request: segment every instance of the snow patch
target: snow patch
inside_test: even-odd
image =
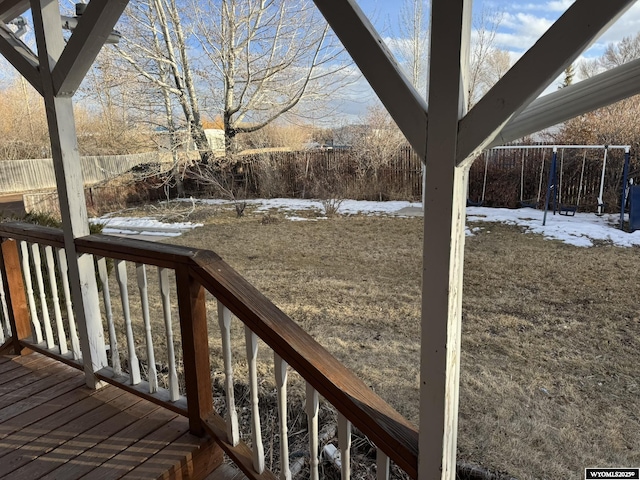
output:
[[[549,239],[559,240],[578,247],[591,247],[596,242],[601,241],[624,247],[640,246],[640,231],[627,233],[618,229],[619,215],[613,214],[598,216],[593,213],[577,213],[573,216],[553,215],[552,211],[547,214],[546,226],[542,225],[544,211],[529,208],[513,209],[478,207],[468,207],[467,212],[467,222],[477,223],[464,229],[467,236],[472,236],[482,231],[490,233],[486,228],[478,225],[487,222],[498,222],[522,227],[527,232],[540,234]],[[186,231],[203,225],[190,222],[170,223],[162,222],[150,217],[111,217],[107,215],[90,221],[104,224],[104,233],[135,234],[166,236],[176,236]],[[291,221],[316,221],[327,217],[305,218],[294,213],[303,211],[324,212],[322,202],[318,200],[278,198],[274,199],[248,199],[246,204],[256,206],[256,214],[275,210],[292,213],[284,217]],[[343,215],[404,215],[398,211],[409,208],[416,210],[421,208],[421,204],[416,202],[400,201],[377,202],[373,201],[343,200],[338,211]],[[198,200],[198,202],[213,205],[233,205],[232,201],[217,199]]]

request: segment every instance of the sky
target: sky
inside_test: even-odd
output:
[[[572,0],[545,0],[541,1],[527,0],[474,0],[473,11],[476,18],[483,12],[497,14],[501,17],[496,38],[496,46],[509,52],[514,63],[526,51],[573,2]],[[336,107],[341,111],[333,113],[341,118],[336,119],[332,114],[329,121],[333,124],[361,123],[364,119],[368,108],[377,102],[375,95],[364,79],[358,77],[357,69],[352,67],[352,78],[360,78],[341,88],[341,98],[336,98]],[[369,17],[376,28],[390,46],[400,41],[399,18],[403,3],[410,0],[355,0]],[[608,44],[618,42],[624,37],[636,35],[640,30],[640,2],[636,2],[610,29],[587,50],[581,58],[594,58],[600,56]],[[556,90],[557,83],[548,88],[545,93]],[[4,64],[0,61],[0,70],[10,70]],[[319,125],[326,112],[320,112]],[[70,0],[64,0],[63,5],[71,4]],[[0,85],[2,82],[2,72],[0,71]]]
[[[555,215],[548,213],[545,225],[542,225],[544,211],[529,208],[513,209],[478,207],[468,207],[467,212],[467,236],[491,234],[491,224],[498,222],[522,227],[523,235],[532,234],[542,235],[549,240],[557,240],[578,247],[592,247],[602,242],[622,247],[640,246],[640,231],[628,233],[618,229],[619,215],[610,213],[599,217],[593,213],[578,213],[574,216]],[[150,240],[179,235],[183,232],[203,225],[191,222],[165,223],[149,217],[137,218],[106,215],[91,222],[104,224],[103,233],[130,236],[142,236]],[[247,203],[256,207],[245,214],[260,218],[266,213],[278,212],[285,220],[310,222],[325,221],[322,202],[316,200],[275,198],[277,199],[247,199]],[[414,216],[421,213],[421,204],[404,201],[388,201],[384,202],[345,200],[339,205],[338,214],[345,216],[353,215]],[[224,200],[196,200],[194,201],[234,209],[232,202]],[[192,198],[181,201],[194,202]]]
[[[474,0],[473,5],[473,13],[476,26],[478,17],[484,12],[497,15],[501,18],[497,32],[495,46],[509,52],[514,64],[544,33],[572,4],[574,0],[546,0],[542,1],[524,0]],[[398,21],[403,3],[411,0],[356,0],[361,9],[367,14],[377,30],[391,48],[398,40],[399,32]],[[637,2],[586,51],[577,60],[591,59],[601,56],[608,44],[618,42],[626,36],[635,36],[640,30],[640,2]],[[351,116],[363,115],[369,105],[376,101],[373,93],[363,80],[357,85],[351,87],[359,101],[348,106]],[[543,94],[556,90],[563,77],[559,77],[555,83],[547,88]]]
[[[473,5],[473,14],[476,18],[483,10],[503,14],[496,40],[498,47],[519,55],[532,45],[573,2],[573,0],[547,0],[543,1],[521,0],[474,0]],[[625,36],[634,35],[640,31],[640,2],[636,2],[586,53],[585,57],[593,57],[601,55],[608,43],[620,41]],[[393,35],[394,26],[404,0],[356,0],[363,11],[369,15],[377,30],[386,35]]]

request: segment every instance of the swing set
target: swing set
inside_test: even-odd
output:
[[[599,192],[597,198],[597,206],[596,215],[600,216],[604,214],[604,209],[606,205],[603,198],[608,154],[611,149],[623,149],[625,153],[625,159],[623,172],[628,172],[628,168],[630,156],[630,145],[574,145],[570,146],[554,146],[545,203],[543,221],[543,225],[546,225],[546,219],[552,193],[553,209],[554,216],[557,211],[560,215],[574,216],[579,207],[582,193],[586,160],[586,153],[587,149],[603,149],[603,155],[602,166],[600,178]],[[563,204],[561,195],[564,166],[564,149],[583,149],[582,165],[576,205],[571,205]],[[623,218],[626,190],[625,186],[627,182],[626,173],[624,173],[621,206],[622,213],[621,217]],[[558,175],[557,167],[558,165],[558,148],[562,148],[560,160],[560,174]]]
[[[542,160],[540,166],[540,171],[539,176],[537,197],[525,200],[524,197],[525,173],[525,166],[526,162],[525,155],[526,151],[524,149],[522,153],[521,163],[520,186],[520,206],[524,207],[537,209],[540,202],[542,190],[542,184],[545,161],[546,150],[543,150]]]
[[[489,163],[499,150],[522,150],[522,155],[520,161],[520,198],[519,203],[521,207],[536,208],[540,207],[543,188],[543,178],[546,165],[546,151],[552,149],[552,154],[544,204],[544,210],[543,225],[545,225],[547,213],[551,203],[554,215],[574,216],[580,207],[580,203],[583,199],[585,176],[585,169],[588,150],[603,150],[602,164],[596,208],[596,215],[604,215],[605,202],[603,197],[606,175],[607,162],[609,151],[615,149],[622,149],[625,153],[622,186],[620,228],[622,228],[624,216],[624,208],[627,201],[628,191],[627,187],[630,156],[630,145],[558,145],[554,146],[542,145],[511,145],[495,147],[485,153],[485,161],[482,193],[477,202],[467,199],[467,206],[483,206],[485,199],[487,176]],[[525,198],[527,151],[533,149],[542,150],[542,157],[537,182],[537,195],[531,198]],[[565,162],[565,154],[566,150],[582,150],[578,190],[573,192],[574,203],[567,200],[573,196],[566,192],[563,200],[563,192],[567,189],[565,177],[571,174],[571,165],[570,161]],[[560,157],[558,160],[558,150],[560,150]]]

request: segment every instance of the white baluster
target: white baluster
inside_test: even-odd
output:
[[[288,429],[287,424],[287,363],[278,355],[274,351],[274,364],[278,403],[278,411],[280,427],[280,480],[291,480],[291,474],[289,464]]]
[[[10,337],[11,333],[9,329],[6,329],[6,337],[5,334],[5,326],[6,328],[5,322],[0,322],[0,346],[4,344],[6,338]]]
[[[169,370],[169,388],[171,401],[175,401],[179,399],[179,387],[176,367],[172,327],[172,322],[168,270],[164,268],[158,267],[160,289],[162,298],[166,335]]]
[[[134,338],[132,329],[128,293],[128,280],[125,260],[115,260],[116,272],[116,278],[119,285],[123,310],[125,325],[128,352],[128,356],[130,373],[130,377],[132,385],[140,383],[141,379],[140,375],[139,362],[136,354]]]
[[[56,278],[55,265],[53,253],[53,248],[48,245],[44,247],[50,286],[53,304],[59,348],[60,348],[60,354],[64,355],[68,352],[66,335],[63,323]]]
[[[34,329],[37,344],[41,343],[43,340],[41,326],[38,318],[34,295],[33,288],[27,243],[24,241],[20,241],[22,267],[30,313],[31,318]]]
[[[350,480],[350,459],[351,437],[351,424],[345,416],[338,412],[338,440],[341,456],[341,480]]]
[[[12,335],[8,317],[8,310],[6,304],[6,300],[4,288],[4,284],[2,279],[2,275],[0,275],[0,300],[2,316],[2,321],[0,325],[0,343],[5,343],[5,337],[10,337]]]
[[[141,301],[146,340],[147,351],[148,369],[149,392],[154,393],[158,391],[158,386],[157,371],[156,369],[150,320],[148,294],[146,271],[145,265],[141,263],[136,263],[136,269],[138,285]]]
[[[10,325],[9,320],[9,316],[5,293],[4,284],[2,279],[2,275],[0,275],[0,301],[2,312],[4,331],[7,337],[10,337],[12,334]],[[2,341],[4,342],[4,338]]]
[[[390,462],[389,458],[383,451],[378,448],[377,450],[376,467],[377,465],[376,472],[377,470],[376,476],[377,480],[390,480]]]
[[[45,332],[46,342],[47,348],[52,349],[55,345],[48,308],[42,272],[41,258],[39,245],[34,243],[31,246],[31,251],[33,259],[37,285],[39,292],[41,310]]]
[[[51,320],[49,317],[49,307],[47,304],[47,295],[44,289],[44,280],[42,276],[42,262],[40,258],[40,246],[36,243],[31,243],[31,253],[33,260],[33,266],[36,273],[36,282],[38,285],[38,291],[40,295],[40,309],[42,313],[42,323],[44,323],[44,331],[47,342],[47,348],[52,348],[56,345],[53,339],[53,331],[51,328]]]
[[[319,473],[318,469],[319,465],[318,448],[318,422],[319,402],[318,393],[308,382],[306,385],[306,412],[307,416],[309,440],[310,458],[310,480],[319,480]]]
[[[82,356],[79,344],[79,340],[74,315],[68,275],[68,267],[65,249],[59,248],[57,251],[58,260],[62,283],[68,320],[72,352],[75,360],[80,360]]]
[[[102,291],[109,336],[111,361],[112,368],[115,374],[119,375],[122,373],[119,350],[113,317],[108,275],[107,260],[103,257],[97,257],[98,272],[102,286]]]
[[[230,337],[231,321],[231,312],[218,300],[218,320],[221,332],[224,368],[225,372],[225,383],[227,410],[226,414],[227,432],[227,441],[235,446],[239,443],[239,432],[237,414],[235,402],[231,343]]]
[[[245,333],[247,360],[249,368],[249,381],[251,396],[252,430],[253,466],[257,473],[262,474],[265,468],[264,451],[262,441],[259,411],[258,394],[257,363],[258,339],[257,335],[245,326]]]

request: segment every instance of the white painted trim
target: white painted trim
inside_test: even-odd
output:
[[[87,6],[63,52],[53,71],[54,93],[59,96],[72,96],[80,85],[119,18],[128,4],[128,0],[92,0]]]
[[[514,116],[505,126],[500,133],[488,146],[492,146],[510,142],[586,113],[611,104],[640,93],[640,59],[638,59],[561,89],[536,99],[520,113]]]
[[[470,111],[460,122],[457,153],[456,158],[458,164],[470,157],[477,156],[497,135],[513,114],[523,109],[542,93],[577,57],[635,2],[635,0],[582,0],[573,4]]]
[[[231,336],[231,326],[232,316],[230,311],[217,299],[218,318],[218,322],[221,332],[221,338],[225,380],[225,390],[227,406],[225,415],[227,430],[227,441],[235,447],[240,441],[238,420],[234,390],[234,381]]]
[[[247,362],[249,371],[249,377],[251,413],[251,433],[253,464],[254,470],[259,474],[263,473],[265,469],[265,461],[260,419],[258,385],[257,361],[258,347],[258,336],[245,325],[245,335]]]
[[[4,0],[0,2],[0,21],[5,23],[10,21],[21,15],[27,11],[30,7],[29,0]]]
[[[86,382],[92,389],[101,385],[93,373],[107,366],[106,350],[93,257],[89,255],[78,255],[75,246],[75,238],[89,235],[89,228],[80,162],[72,99],[55,97],[51,72],[64,49],[58,0],[31,0],[31,9],[36,37],[44,97],[63,227],[64,243],[68,261],[70,285],[74,302],[74,312],[78,325]]]
[[[309,451],[310,455],[309,464],[310,473],[309,476],[310,480],[319,480],[319,453],[318,430],[319,397],[317,392],[307,381],[306,386],[306,392],[305,407],[307,418],[309,441]]]
[[[351,458],[350,454],[352,442],[352,424],[342,413],[338,412],[337,418],[338,422],[338,445],[340,453],[341,480],[350,480],[351,468]]]
[[[432,0],[432,25],[429,105],[431,118],[438,120],[429,122],[426,161],[426,188],[424,206],[423,282],[422,297],[419,450],[418,479],[455,479],[459,383],[461,312],[464,236],[464,220],[466,200],[466,182],[468,166],[455,167],[459,120],[465,113],[466,106],[464,93],[471,25],[471,0]]]
[[[354,0],[313,0],[334,31],[392,117],[420,158],[424,159],[425,152],[427,121],[427,104],[403,73],[397,61],[369,20]]]
[[[488,149],[489,150],[513,150],[536,149],[553,149],[555,148],[562,149],[621,149],[625,150],[630,149],[630,145],[562,145],[558,144],[552,145],[548,144],[546,145],[540,144],[542,145],[509,145],[495,146]]]
[[[33,87],[42,95],[42,80],[39,71],[39,63],[38,58],[27,45],[18,38],[4,25],[0,23],[0,52]]]
[[[288,415],[287,410],[288,401],[287,392],[288,364],[274,351],[274,374],[276,383],[278,406],[278,415],[280,439],[280,474],[279,476],[281,480],[291,480],[292,476],[290,468],[289,457],[288,424],[287,426]]]

